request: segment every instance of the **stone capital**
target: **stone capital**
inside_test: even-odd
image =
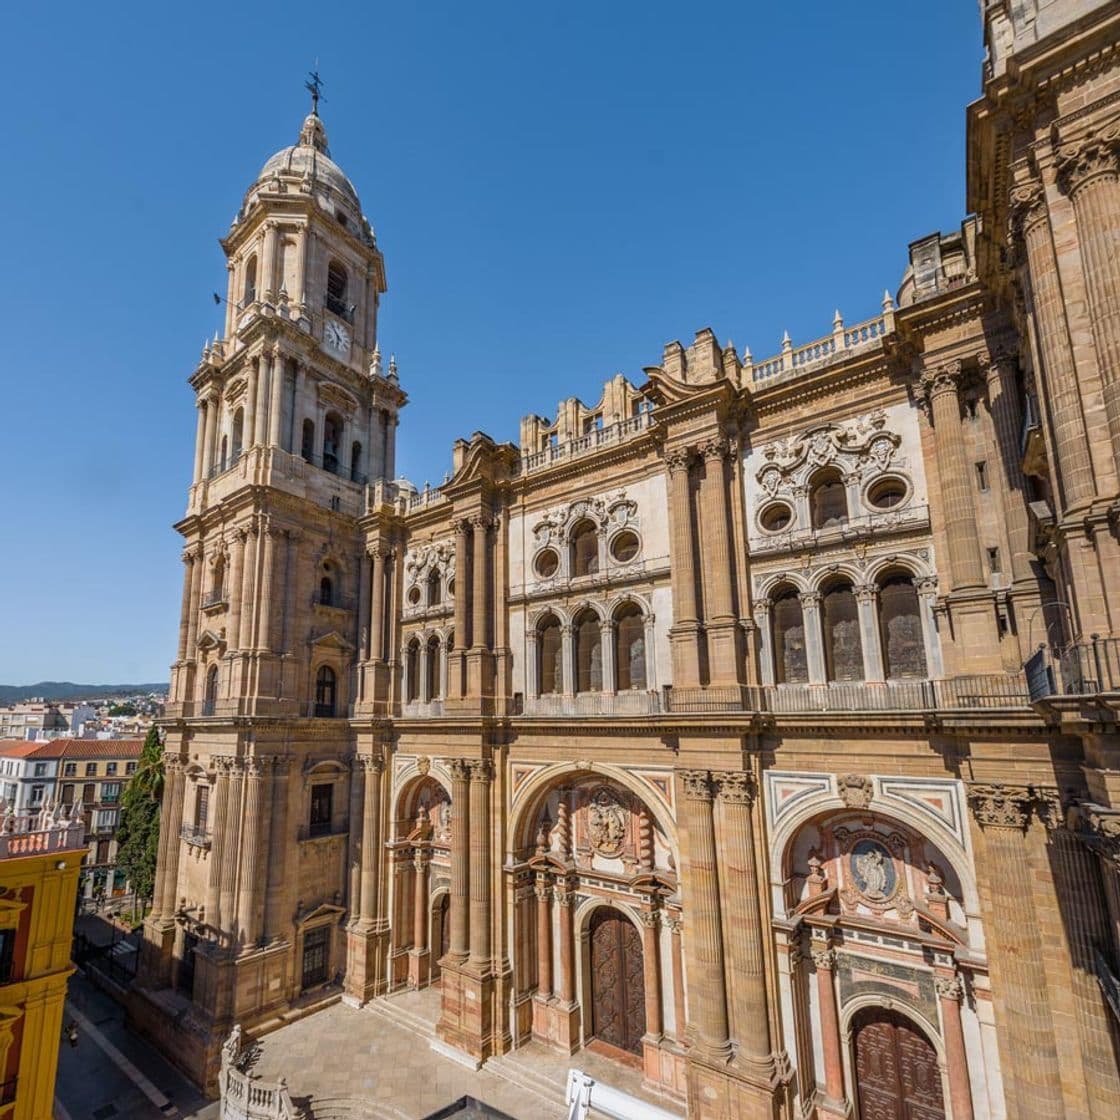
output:
[[[452,759],[448,764],[448,768],[454,781],[468,782],[471,778],[471,760],[467,759]]]
[[[1013,188],[1010,193],[1009,200],[1010,224],[1013,232],[1026,232],[1048,216],[1044,190],[1040,180],[1035,179],[1024,182]]]
[[[814,965],[818,970],[829,971],[834,969],[836,962],[836,951],[831,948],[812,948],[811,955]]]
[[[922,388],[930,401],[939,396],[950,393],[955,395],[958,391],[962,376],[962,362],[954,359],[924,373],[921,380]]]
[[[648,911],[638,911],[637,915],[644,928],[656,930],[662,921],[659,912],[655,910]]]
[[[355,772],[359,771],[366,774],[380,774],[384,768],[384,759],[379,755],[366,755],[356,754],[351,760],[352,768]]]
[[[720,801],[732,804],[749,805],[753,802],[756,792],[755,786],[752,776],[744,771],[729,771],[727,772],[716,772],[712,775],[718,787],[718,797]]]
[[[731,446],[728,440],[722,437],[713,437],[703,442],[698,449],[700,454],[706,462],[721,461],[727,458],[730,454]]]
[[[683,446],[665,452],[665,462],[671,476],[688,471],[694,457],[694,452],[691,447]]]
[[[974,815],[982,828],[1024,830],[1028,823],[1035,795],[1031,787],[999,784],[984,784],[979,783],[968,786],[968,799]]]
[[[682,770],[677,773],[683,786],[685,798],[689,800],[712,802],[712,788],[710,771],[704,770]]]
[[[1098,132],[1090,134],[1078,141],[1062,145],[1056,153],[1056,165],[1060,190],[1074,198],[1086,186],[1095,180],[1104,177],[1116,178],[1120,172],[1120,123],[1115,123]]]
[[[487,759],[471,760],[469,765],[470,773],[470,781],[473,783],[488,783],[493,780],[494,772],[493,764]]]
[[[934,982],[936,992],[939,998],[957,1001],[961,1000],[963,996],[963,984],[960,976],[944,977],[935,975]]]

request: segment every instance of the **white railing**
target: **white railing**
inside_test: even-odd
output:
[[[0,858],[20,858],[59,851],[84,849],[84,827],[81,802],[76,802],[69,807],[47,803],[37,812],[16,814],[11,803],[7,805],[0,827]]]
[[[585,1120],[591,1111],[619,1120],[681,1120],[681,1114],[672,1112],[598,1081],[579,1070],[571,1069],[568,1074],[565,1102],[568,1109],[568,1120]]]
[[[525,696],[523,703],[523,715],[531,717],[557,717],[561,718],[658,714],[662,709],[661,696],[657,691],[629,690],[616,693],[590,692],[567,696],[555,694]]]
[[[929,505],[924,503],[912,503],[905,506],[880,512],[861,515],[818,529],[806,526],[776,533],[751,533],[751,552],[755,555],[768,553],[799,550],[816,545],[823,544],[901,529],[925,528],[930,524]]]
[[[256,1079],[239,1068],[243,1053],[240,1026],[235,1026],[222,1048],[219,1082],[221,1120],[296,1120],[299,1114],[292,1103],[285,1079],[281,1077],[278,1082],[267,1082]]]
[[[525,455],[520,460],[521,473],[527,473],[592,452],[602,447],[618,444],[632,438],[653,425],[653,411],[644,411],[636,415],[593,430],[575,439],[550,445],[537,452]]]
[[[880,345],[883,337],[894,329],[894,304],[886,297],[882,314],[845,328],[838,314],[831,334],[797,347],[792,346],[787,333],[780,354],[752,363],[751,375],[755,383],[776,378],[793,373],[802,373],[816,367],[828,365],[857,351]]]

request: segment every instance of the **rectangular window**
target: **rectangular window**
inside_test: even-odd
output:
[[[106,775],[113,776],[117,774],[117,770],[118,764],[115,762],[109,762],[106,766]]]
[[[316,836],[329,835],[331,831],[333,793],[333,784],[326,783],[312,785],[309,826],[309,836]]]
[[[85,776],[96,776],[97,772],[97,766],[96,762],[86,763],[85,772]]]
[[[13,979],[14,949],[17,930],[13,929],[0,930],[0,984],[8,983]]]
[[[73,783],[68,783],[63,786],[62,795],[62,804],[68,806],[73,805],[74,799],[75,787]]]
[[[84,805],[90,805],[94,802],[96,794],[96,786],[92,783],[85,783],[82,788],[82,801]]]
[[[307,988],[327,981],[329,969],[329,948],[330,926],[323,926],[306,932],[304,936],[302,968],[302,988]]]
[[[126,765],[126,775],[131,775],[135,773],[137,768],[137,763],[134,761],[129,761]]]
[[[36,763],[34,767],[34,777],[40,777],[45,776],[47,772],[47,763]]]
[[[64,776],[70,777],[76,776],[77,770],[77,763],[69,762],[64,765]]]
[[[199,786],[196,793],[196,813],[195,817],[197,829],[202,832],[206,831],[208,823],[208,806],[210,790],[210,786]]]
[[[987,549],[987,554],[989,569],[992,573],[999,573],[1002,571],[1000,557],[1000,553],[998,547],[992,547]]]
[[[975,465],[978,487],[981,492],[989,492],[989,487],[988,469],[986,461],[979,461]]]
[[[103,783],[101,787],[101,799],[102,803],[113,804],[119,800],[121,788],[121,784],[117,781],[112,783]]]
[[[41,804],[44,795],[45,787],[40,784],[31,786],[30,805],[37,805]]]
[[[114,809],[109,810],[98,810],[96,825],[98,831],[108,831],[116,828],[118,817],[118,812]]]

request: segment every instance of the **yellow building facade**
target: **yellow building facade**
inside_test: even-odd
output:
[[[53,1099],[68,977],[73,972],[70,955],[79,871],[85,850],[82,821],[76,813],[49,809],[22,817],[7,813],[0,827],[0,1117],[4,1120],[46,1120],[53,1115]]]

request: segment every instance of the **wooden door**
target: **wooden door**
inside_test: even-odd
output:
[[[644,973],[641,939],[634,925],[616,910],[604,907],[596,910],[591,919],[590,942],[592,1033],[597,1039],[632,1053],[641,1054],[641,1040],[645,1032]]]
[[[861,1120],[945,1120],[940,1072],[935,1051],[923,1033],[901,1014],[876,1009],[858,1017],[855,1038],[856,1076]]]

